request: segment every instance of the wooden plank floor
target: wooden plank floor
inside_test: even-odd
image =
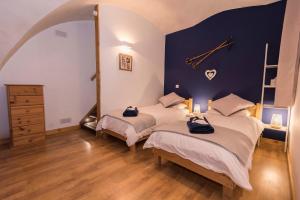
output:
[[[103,138],[96,138],[88,132],[80,130],[62,135],[49,137],[45,143],[38,146],[12,150],[5,148],[0,149],[0,200],[56,200],[60,199],[67,200],[107,199],[116,200],[144,200],[153,199],[157,200],[192,199],[214,200],[221,199],[221,186],[174,164],[167,162],[159,169],[155,164],[151,151],[142,149],[142,143],[138,147],[138,152],[135,157],[129,153],[124,143],[111,137]],[[240,190],[236,191],[235,199],[276,200],[289,200],[290,196],[287,161],[283,152],[264,142],[255,152],[253,166],[251,173],[251,182],[255,191],[249,192]]]

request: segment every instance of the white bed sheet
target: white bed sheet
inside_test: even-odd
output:
[[[107,129],[115,132],[127,138],[126,142],[128,146],[132,146],[133,145],[141,138],[152,133],[152,127],[144,130],[140,132],[136,132],[133,126],[121,120],[116,119],[108,116],[104,116],[99,122],[96,129],[97,131],[103,129]],[[185,120],[188,110],[186,109],[170,108],[166,108],[159,103],[160,104],[152,105],[153,106],[140,107],[139,110],[140,113],[144,113],[152,115],[155,119],[157,124],[174,122],[180,120]]]
[[[197,164],[203,167],[214,171],[218,173],[223,173],[230,177],[237,185],[247,190],[252,190],[252,187],[249,181],[249,175],[248,170],[251,169],[252,161],[252,157],[255,147],[256,142],[260,135],[263,129],[263,124],[258,120],[252,117],[226,117],[219,115],[210,114],[205,116],[211,124],[230,128],[241,132],[249,137],[254,142],[252,153],[246,165],[245,166],[240,162],[236,156],[224,148],[213,143],[182,135],[168,132],[154,132],[145,143],[144,148],[150,148],[154,147],[160,149],[176,154]]]

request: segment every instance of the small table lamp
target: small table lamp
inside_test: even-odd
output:
[[[272,128],[281,129],[282,127],[282,115],[280,114],[273,114],[271,120],[271,126]]]
[[[201,113],[201,108],[200,104],[195,104],[194,107],[194,112],[197,113]]]

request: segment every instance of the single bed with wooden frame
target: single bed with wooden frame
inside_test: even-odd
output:
[[[119,139],[125,142],[126,142],[127,138],[124,136],[118,133],[108,129],[103,129],[101,130],[96,132],[97,137],[99,135],[105,136],[105,134],[107,134],[114,137]],[[193,99],[191,98],[187,99],[183,102],[186,105],[189,112],[190,113],[192,112],[193,104]],[[129,147],[130,152],[135,153],[136,151],[136,143],[130,146]],[[137,143],[145,140],[149,138],[148,137],[151,135],[147,135],[142,137],[137,141]]]
[[[223,189],[222,193],[223,195],[223,199],[232,199],[234,191],[236,187],[236,184],[229,177],[222,173],[217,173],[211,170],[205,168],[197,164],[174,153],[171,153],[162,149],[154,148],[152,148],[155,157],[159,166],[162,164],[162,159],[175,163],[200,175],[218,183],[222,185]],[[251,116],[260,119],[262,106],[260,105],[262,104],[256,104],[256,105],[247,109],[251,114]],[[212,101],[210,99],[208,102],[208,110],[210,110]]]

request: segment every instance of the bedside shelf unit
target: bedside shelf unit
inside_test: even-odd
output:
[[[278,66],[277,64],[273,64],[271,65],[267,64],[269,47],[268,43],[266,43],[265,50],[264,66],[263,79],[262,86],[261,101],[261,105],[263,106],[263,110],[265,109],[264,108],[269,109],[285,109],[288,111],[287,118],[287,126],[280,129],[273,128],[270,124],[265,124],[265,129],[263,135],[263,136],[267,136],[267,138],[278,140],[285,142],[284,146],[284,150],[286,153],[288,140],[289,131],[288,126],[289,128],[290,108],[288,107],[276,107],[276,106],[269,103],[270,104],[265,104],[265,95],[266,89],[269,93],[271,91],[275,91],[276,93],[276,85],[270,85],[270,83],[266,83],[266,77],[267,73],[270,73],[270,70],[278,70]],[[261,113],[261,118],[263,117],[263,113]]]
[[[273,128],[269,125],[265,125],[265,128],[262,135],[264,139],[265,138],[270,139],[277,141],[283,142],[284,144],[284,149],[286,152],[286,147],[287,131],[287,127],[283,127],[280,129]]]
[[[266,137],[267,138],[281,141],[285,143],[284,146],[284,152],[288,151],[287,150],[288,141],[289,131],[289,127],[290,115],[291,111],[290,107],[277,107],[273,105],[263,105],[263,108],[270,109],[282,109],[287,110],[287,125],[280,128],[275,128],[271,127],[271,124],[264,124],[263,138],[264,137]]]
[[[274,69],[277,71],[278,67],[278,65],[277,64],[271,65],[267,64],[268,60],[268,55],[269,47],[268,43],[266,43],[265,50],[264,65],[263,78],[262,87],[261,100],[261,104],[264,105],[265,95],[266,90],[267,88],[269,92],[270,89],[275,89],[276,91],[276,85],[271,85],[270,83],[266,83],[267,72],[268,74],[269,70]]]

